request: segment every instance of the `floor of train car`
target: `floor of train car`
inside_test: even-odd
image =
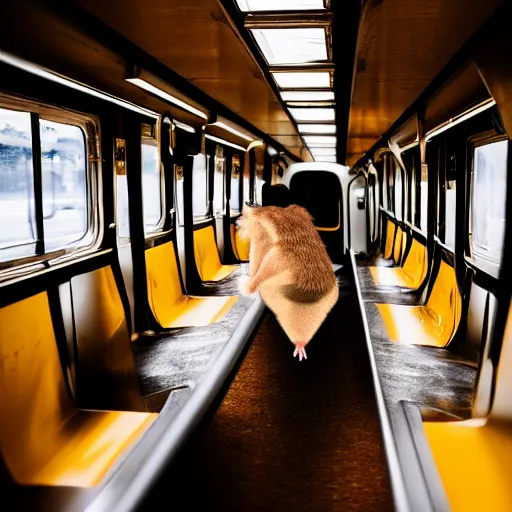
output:
[[[357,297],[349,266],[337,272],[340,285],[340,299],[308,348],[308,360],[300,362],[292,357],[293,347],[271,313],[267,312],[234,379],[220,405],[164,474],[140,510],[166,510],[170,507],[211,510],[390,510],[394,509],[383,446],[369,357]]]
[[[475,358],[467,358],[460,350],[450,350],[389,341],[387,333],[375,303],[380,302],[409,305],[415,303],[411,298],[389,287],[382,287],[383,292],[376,292],[374,288],[366,285],[365,279],[370,276],[366,263],[377,260],[379,256],[374,255],[368,258],[359,257],[357,261],[357,273],[364,303],[365,312],[369,325],[371,341],[377,364],[377,368],[387,407],[391,409],[400,401],[407,401],[415,403],[420,407],[423,417],[430,421],[442,420],[465,419],[470,418],[477,367]]]

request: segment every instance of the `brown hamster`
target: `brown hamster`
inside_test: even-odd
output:
[[[295,346],[294,356],[299,354],[299,359],[306,358],[305,347],[321,325],[338,298],[338,287],[329,256],[307,210],[297,205],[293,205],[286,208],[272,206],[252,208],[245,206],[239,223],[241,236],[250,238],[249,276],[242,280],[240,285],[242,294],[249,294],[258,291],[266,304],[274,313],[281,326]]]

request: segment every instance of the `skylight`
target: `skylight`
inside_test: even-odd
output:
[[[320,157],[314,156],[315,161],[318,162],[322,162],[337,163],[337,159],[336,156],[318,156]]]
[[[241,11],[245,12],[256,11],[288,11],[311,10],[324,10],[325,8],[323,0],[237,0],[237,3]]]
[[[304,141],[310,148],[317,147],[332,147],[336,146],[336,136],[318,136],[314,135],[312,136],[303,136]]]
[[[279,87],[284,89],[289,88],[327,88],[331,87],[330,72],[271,72]]]
[[[300,133],[328,134],[336,134],[336,126],[333,124],[299,124],[298,127]]]
[[[336,154],[336,148],[334,147],[325,147],[323,148],[309,148],[311,153],[314,157],[333,156],[337,155]]]
[[[290,108],[289,111],[296,121],[335,121],[335,112],[333,108]]]
[[[301,64],[318,61],[324,61],[328,59],[326,41],[326,34],[324,28],[269,28],[263,29],[252,29],[251,31],[256,40],[258,45],[269,65]]]
[[[297,102],[302,101],[306,102],[311,101],[311,102],[318,101],[334,101],[334,92],[330,91],[282,91],[281,94],[282,99],[286,102],[297,101]]]

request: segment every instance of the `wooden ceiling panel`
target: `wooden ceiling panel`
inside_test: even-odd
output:
[[[352,162],[364,153],[414,101],[459,48],[501,4],[501,0],[385,0],[366,0],[363,7],[357,44],[355,74],[349,125],[348,158]]]
[[[277,135],[297,135],[296,129],[265,79],[263,74],[232,28],[217,0],[172,0],[153,0],[149,2],[142,0],[77,0],[75,1],[118,32],[139,46],[208,94],[268,134]]]

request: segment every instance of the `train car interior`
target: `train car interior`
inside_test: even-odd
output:
[[[112,0],[19,0],[0,7],[0,493],[7,510],[117,512],[145,510],[243,510],[447,512],[512,511],[512,272],[512,42],[512,4],[505,0]],[[241,293],[256,250],[241,228],[246,208],[285,207],[305,207],[331,261],[339,297],[309,345],[307,360],[294,359],[291,341],[259,293]],[[313,282],[318,276],[301,267],[301,275]]]

